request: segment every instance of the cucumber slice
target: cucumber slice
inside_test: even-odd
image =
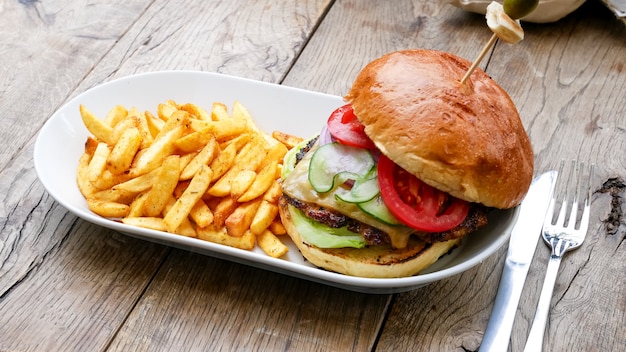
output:
[[[373,167],[368,174],[364,177],[356,179],[354,184],[349,193],[337,193],[335,196],[340,200],[350,203],[361,203],[369,201],[378,195],[380,191],[378,183],[377,172],[377,168]]]
[[[389,210],[382,199],[379,193],[377,196],[370,200],[366,202],[358,203],[357,206],[364,212],[380,221],[389,225],[403,225]]]
[[[311,186],[318,192],[325,193],[330,191],[340,184],[349,179],[355,179],[363,178],[375,165],[374,160],[371,154],[368,150],[344,145],[336,142],[324,145],[318,148],[314,153],[311,159],[308,176]]]

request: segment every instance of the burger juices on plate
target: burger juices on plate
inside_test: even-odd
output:
[[[407,50],[390,53],[370,63],[360,72],[345,99],[347,104],[333,112],[319,135],[292,149],[285,158],[283,173],[283,196],[280,203],[280,215],[290,236],[306,259],[318,267],[344,274],[363,277],[404,277],[418,273],[457,246],[462,238],[486,224],[490,210],[512,208],[519,204],[529,188],[533,173],[533,153],[530,142],[514,104],[506,92],[481,70],[477,69],[463,85],[459,82],[472,63],[445,52],[426,50]]]

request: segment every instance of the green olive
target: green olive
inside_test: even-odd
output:
[[[506,14],[513,19],[519,19],[529,14],[537,7],[539,0],[504,0],[503,7]]]

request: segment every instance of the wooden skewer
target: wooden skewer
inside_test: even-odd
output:
[[[484,47],[464,76],[461,81],[461,84],[465,84],[465,83],[475,69],[479,64],[490,49],[495,43],[498,38],[496,34],[494,33],[490,39]]]

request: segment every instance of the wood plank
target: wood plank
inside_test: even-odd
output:
[[[84,81],[79,90],[83,90],[107,80],[132,74],[162,70],[192,70],[207,71],[278,83],[286,73],[311,34],[330,2],[326,0],[274,1],[221,1],[217,0],[200,2],[189,0],[175,3],[164,1],[156,1]]]
[[[418,48],[448,51],[472,61],[479,53],[483,44],[489,40],[491,33],[478,16],[465,16],[451,5],[430,1],[385,2],[369,0],[367,1],[346,1],[335,3],[283,83],[287,85],[341,96],[347,93],[358,72],[370,61],[392,51],[404,49]],[[484,59],[480,66],[484,68],[488,60]]]
[[[87,1],[55,0],[44,3],[31,1],[3,2],[0,26],[0,92],[3,98],[0,104],[3,112],[0,133],[3,148],[0,154],[0,169],[4,168],[16,152],[22,148],[38,130],[46,119],[54,112],[84,77],[146,8],[150,2],[141,0],[129,1],[113,1],[100,4],[92,4]]]
[[[174,250],[141,300],[111,344],[109,351],[151,351],[192,350],[213,351],[218,350],[275,351],[279,350],[310,351],[362,351],[371,349],[384,313],[383,307],[387,302],[386,296],[354,293],[242,265],[182,251]]]
[[[116,235],[94,226],[89,226],[71,215],[50,197],[37,180],[32,164],[32,145],[36,131],[115,42],[145,9],[147,2],[113,2],[91,6],[79,1],[49,1],[44,4],[36,2],[15,2],[3,4],[0,26],[0,54],[2,58],[0,81],[2,121],[0,132],[0,190],[2,204],[0,214],[0,350],[24,350],[97,349],[108,341],[108,335],[123,321],[124,311],[130,309],[165,254],[165,247],[134,241],[116,239]],[[127,280],[128,290],[122,284],[118,286],[117,280]],[[112,264],[129,262],[135,264],[118,267]],[[91,338],[82,340],[86,333]]]
[[[8,273],[14,276],[13,271],[21,271],[21,278],[11,286],[3,286],[4,291],[0,299],[0,351],[70,351],[101,350],[123,322],[159,266],[169,248],[151,244],[75,219],[57,205],[49,209],[54,214],[38,234],[25,231],[12,233],[20,239],[9,244],[17,254],[16,263],[4,262],[3,269],[9,269]],[[27,257],[28,252],[38,250],[44,252],[39,257]],[[50,203],[49,197],[43,197],[42,203]],[[60,223],[51,223],[58,219]]]

